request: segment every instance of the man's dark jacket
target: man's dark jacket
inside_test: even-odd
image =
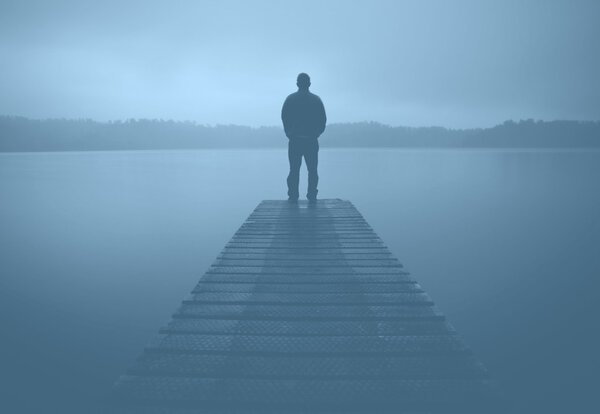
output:
[[[306,90],[300,90],[289,95],[284,102],[281,115],[286,136],[290,139],[316,139],[324,132],[326,124],[326,115],[323,103],[318,96]]]

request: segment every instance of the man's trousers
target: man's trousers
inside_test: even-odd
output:
[[[299,197],[299,179],[300,169],[302,162],[302,158],[304,157],[308,172],[308,185],[307,198],[312,199],[316,199],[317,192],[318,178],[317,168],[318,164],[318,157],[319,145],[317,139],[290,139],[288,146],[288,154],[290,169],[287,179],[288,193],[289,198],[296,199]]]

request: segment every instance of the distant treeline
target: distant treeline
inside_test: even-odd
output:
[[[265,127],[255,128],[233,125],[206,126],[194,123],[144,119],[108,122],[98,122],[91,120],[76,120],[58,119],[36,120],[20,117],[0,116],[0,152],[29,151],[112,150],[147,149],[245,148],[283,148],[288,141],[280,127]],[[522,120],[518,122],[508,121],[495,127],[482,129],[449,129],[441,127],[394,127],[372,122],[330,124],[320,140],[321,147],[392,147],[447,148],[477,147],[484,148],[600,148],[600,122]]]

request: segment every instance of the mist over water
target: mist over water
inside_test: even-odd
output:
[[[98,405],[109,393],[112,385],[141,352],[145,343],[157,333],[246,217],[262,199],[286,199],[287,156],[285,150],[202,150],[194,151],[145,151],[0,154],[0,322],[4,331],[2,349],[2,412],[52,412],[79,411]],[[321,150],[320,156],[320,198],[344,198],[352,201],[394,253],[430,295],[505,391],[516,413],[593,412],[598,341],[597,311],[600,264],[600,151],[477,150]],[[306,171],[302,167],[301,197],[306,187]]]
[[[81,413],[109,411],[105,404],[115,380],[129,368],[148,342],[166,323],[239,226],[262,199],[287,199],[288,153],[283,149],[212,149],[287,145],[281,126],[283,99],[295,90],[298,72],[310,74],[311,90],[322,98],[327,114],[327,130],[320,138],[319,197],[350,200],[436,303],[503,389],[514,413],[600,413],[598,401],[600,265],[600,81],[600,56],[593,48],[600,36],[600,1],[588,0],[479,1],[307,0],[295,4],[268,0],[176,1],[0,0],[0,328],[0,413]],[[588,150],[437,150],[441,148],[596,148]],[[306,170],[302,168],[300,196],[306,195]],[[315,146],[295,153],[314,154]]]
[[[306,0],[294,5],[270,0],[162,1],[6,0],[0,3],[0,49],[4,58],[0,70],[0,114],[45,118],[90,118],[102,121],[131,118],[191,120],[204,124],[278,125],[282,99],[293,90],[293,79],[302,70],[312,75],[314,92],[323,98],[331,122],[377,121],[392,125],[428,126],[439,125],[455,128],[489,127],[510,119],[557,119],[598,120],[600,56],[592,50],[600,34],[600,3],[593,0],[502,1],[456,0],[403,1],[383,0],[324,1]]]

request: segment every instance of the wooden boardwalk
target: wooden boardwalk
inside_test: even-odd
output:
[[[115,386],[116,399],[125,410],[144,412],[306,412],[483,413],[500,411],[500,401],[484,367],[477,360],[415,280],[408,274],[350,202],[339,200],[321,200],[313,204],[282,201],[263,201],[246,220],[174,315],[171,321],[146,348],[143,354]]]

